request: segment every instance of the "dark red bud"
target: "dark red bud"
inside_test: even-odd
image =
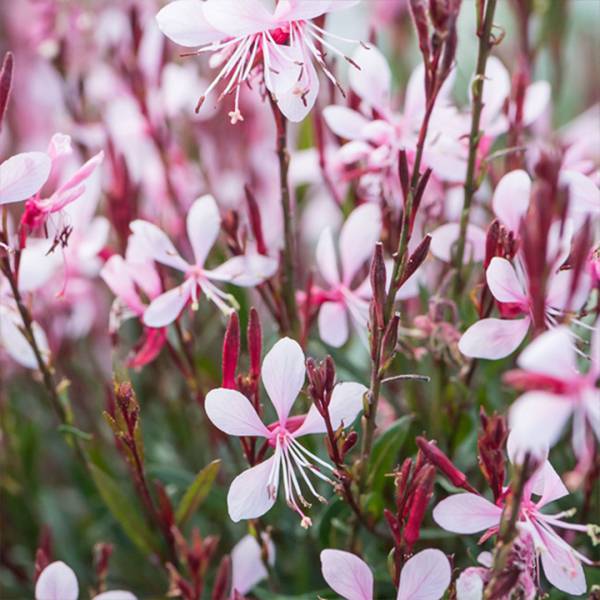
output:
[[[432,442],[430,442],[424,438],[419,436],[416,440],[417,445],[430,463],[437,467],[440,471],[446,475],[455,486],[473,491],[467,480],[466,475],[456,467],[444,453]]]
[[[250,372],[253,377],[258,378],[260,373],[260,363],[262,351],[262,330],[258,313],[256,309],[253,306],[250,310],[247,332],[247,337],[250,360]]]
[[[263,234],[262,223],[262,219],[258,205],[255,197],[247,185],[244,188],[248,206],[248,212],[251,229],[256,242],[258,252],[263,255],[267,255],[267,249]]]
[[[433,489],[435,478],[435,467],[430,466],[425,468],[420,472],[419,482],[411,499],[410,510],[408,520],[403,532],[403,535],[409,551],[420,536],[420,528],[426,512],[428,505],[433,493]]]
[[[351,431],[346,437],[341,450],[342,458],[353,448],[356,443],[358,439],[358,435],[355,431]]]
[[[377,326],[380,329],[384,327],[384,309],[386,294],[386,268],[383,253],[383,246],[381,242],[378,242],[375,247],[371,263],[370,272],[370,281],[373,293],[373,305]]]
[[[234,312],[230,316],[225,333],[223,342],[222,359],[222,387],[229,389],[236,389],[235,378],[238,362],[240,350],[240,332],[238,315]]]
[[[11,52],[7,52],[4,57],[2,67],[0,70],[0,132],[1,130],[4,117],[8,103],[12,83],[13,63],[14,65],[13,55]]]
[[[423,263],[427,257],[432,239],[428,233],[415,249],[407,261],[406,268],[399,287],[409,279],[418,269]]]
[[[211,594],[211,600],[226,600],[228,596],[228,592],[230,587],[231,573],[231,560],[228,555],[223,557],[219,565],[219,566]]]

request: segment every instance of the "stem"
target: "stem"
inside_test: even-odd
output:
[[[475,77],[472,84],[473,100],[473,107],[469,145],[467,172],[464,188],[464,199],[454,263],[456,274],[454,291],[456,296],[460,291],[462,280],[462,274],[465,246],[466,233],[470,215],[470,211],[473,197],[478,187],[476,180],[477,160],[477,152],[481,137],[480,124],[483,107],[483,94],[486,64],[491,50],[494,44],[491,33],[497,0],[488,0],[483,21],[478,28],[479,46]]]

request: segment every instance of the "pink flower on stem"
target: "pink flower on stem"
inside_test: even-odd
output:
[[[583,373],[577,370],[577,351],[573,344],[573,335],[566,326],[560,326],[539,336],[519,356],[517,363],[521,370],[509,374],[508,380],[513,379],[530,390],[518,398],[510,409],[509,422],[513,436],[529,449],[551,447],[557,442],[569,419],[573,417],[572,445],[578,459],[591,458],[587,435],[590,429],[600,442],[600,391],[596,386],[600,372],[600,324],[596,324],[593,333],[590,352],[591,361],[587,372]]]
[[[77,578],[74,572],[68,565],[61,561],[57,561],[51,563],[43,569],[38,578],[35,589],[35,600],[78,600],[79,596],[79,587]],[[114,590],[101,593],[94,596],[91,600],[136,600],[136,598],[131,592],[120,590]]]
[[[48,179],[52,164],[48,155],[42,152],[28,152],[15,155],[0,164],[0,205],[18,202],[26,200],[38,192]]]
[[[585,532],[589,530],[588,526],[568,523],[562,519],[570,515],[572,511],[567,511],[556,514],[548,514],[541,511],[548,504],[568,495],[568,491],[550,463],[546,460],[526,484],[520,509],[518,527],[521,537],[525,540],[531,539],[546,576],[550,583],[566,593],[577,595],[583,594],[586,590],[585,577],[581,563],[592,564],[590,560],[571,547],[555,530],[555,528]],[[445,530],[461,534],[469,534],[485,531],[482,541],[498,533],[504,507],[511,492],[508,486],[496,504],[477,494],[471,493],[459,493],[443,500],[434,508],[433,517],[436,523]],[[515,438],[509,437],[509,455]]]
[[[508,356],[521,344],[528,332],[532,323],[532,300],[528,287],[527,275],[519,263],[514,266],[504,258],[494,257],[486,271],[487,284],[492,294],[499,304],[501,316],[521,316],[517,319],[486,318],[475,323],[464,333],[459,342],[459,349],[465,356],[495,360]],[[570,293],[572,273],[564,270],[551,273],[547,280],[545,301],[546,309],[546,325],[550,327],[556,325],[556,316],[568,311],[580,308],[586,300],[589,287],[587,277],[582,277],[574,294]]]
[[[319,81],[314,61],[335,85],[339,85],[326,63],[321,46],[328,51],[343,57],[348,58],[327,40],[331,38],[350,41],[331,34],[311,20],[335,10],[356,4],[356,0],[282,0],[277,3],[274,12],[270,12],[259,0],[175,0],[164,7],[157,15],[158,26],[169,39],[183,47],[198,47],[197,53],[211,53],[210,66],[221,69],[198,103],[198,110],[207,95],[221,83],[225,86],[218,99],[234,93],[234,108],[229,114],[232,124],[244,120],[239,105],[240,88],[245,83],[249,84],[258,66],[262,64],[262,72],[267,90],[273,94],[282,113],[292,121],[301,121],[314,105],[319,89]]]
[[[325,421],[313,404],[306,415],[290,416],[291,409],[304,384],[306,372],[304,354],[298,343],[288,337],[276,343],[263,360],[261,371],[262,382],[277,414],[277,420],[268,427],[264,424],[249,399],[236,390],[220,388],[211,391],[206,395],[205,408],[207,416],[215,426],[229,435],[240,436],[252,436],[265,438],[275,453],[269,458],[238,475],[231,484],[227,498],[229,515],[234,522],[260,517],[274,505],[281,481],[287,505],[300,516],[302,526],[306,528],[313,524],[304,511],[311,504],[305,499],[302,487],[306,488],[316,500],[326,502],[309,478],[308,473],[328,483],[334,483],[321,469],[333,472],[333,467],[297,442],[301,436],[326,432]],[[349,427],[361,410],[366,387],[357,383],[340,383],[335,386],[329,408],[331,423],[334,430],[341,426]]]
[[[436,549],[426,549],[416,554],[407,561],[401,571],[396,600],[438,600],[443,596],[451,581],[451,568],[448,560],[444,553]],[[374,584],[373,575],[367,564],[357,556],[345,551],[326,549],[321,552],[321,565],[323,577],[331,588],[345,600],[374,600]]]
[[[225,293],[212,283],[213,281],[228,282],[241,287],[250,287],[255,286],[274,274],[277,268],[277,260],[257,254],[249,254],[232,258],[215,269],[205,269],[204,263],[219,234],[221,223],[221,218],[215,200],[210,196],[204,196],[195,201],[189,210],[187,217],[187,228],[188,238],[194,252],[194,263],[189,263],[181,257],[166,234],[154,224],[139,219],[129,225],[143,246],[143,254],[157,262],[185,273],[185,281],[180,285],[154,298],[144,312],[143,321],[146,326],[157,328],[165,327],[176,319],[187,304],[191,302],[193,310],[197,310],[199,295],[202,292],[226,314],[230,314],[236,307],[235,299],[230,295]]]

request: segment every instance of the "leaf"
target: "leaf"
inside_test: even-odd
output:
[[[189,519],[209,493],[219,470],[221,461],[218,459],[211,462],[199,472],[194,480],[185,493],[178,506],[176,512],[176,521],[179,527],[183,526],[185,522]]]
[[[370,489],[373,491],[381,491],[385,484],[386,478],[386,474],[390,473],[394,467],[398,462],[398,455],[403,445],[413,419],[413,415],[407,415],[395,421],[374,443],[369,463],[370,483]]]
[[[127,496],[122,492],[121,487],[111,476],[94,464],[90,464],[89,468],[97,488],[104,503],[113,516],[117,520],[128,537],[144,554],[152,554],[156,545],[153,535],[148,529],[137,508]]]
[[[66,424],[61,424],[58,428],[58,432],[68,435],[72,435],[81,439],[85,441],[90,441],[93,439],[93,435],[89,433],[85,432],[74,426]]]

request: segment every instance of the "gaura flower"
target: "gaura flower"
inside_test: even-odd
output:
[[[451,570],[449,562],[444,553],[436,549],[426,549],[416,554],[406,562],[400,574],[398,590],[396,600],[438,600],[443,596],[451,581]],[[356,555],[345,551],[326,549],[321,552],[321,564],[323,577],[331,588],[345,600],[373,600],[374,596],[373,592],[374,584],[372,572],[366,563]]]
[[[306,415],[290,416],[291,409],[305,382],[305,357],[299,344],[290,338],[284,338],[275,344],[263,360],[261,371],[262,382],[277,414],[277,420],[268,427],[263,423],[249,400],[237,390],[219,388],[211,391],[206,395],[205,408],[207,416],[215,426],[229,435],[264,437],[274,450],[274,454],[263,462],[248,469],[236,477],[230,487],[227,498],[229,515],[234,522],[259,517],[267,512],[275,503],[280,483],[283,482],[284,494],[288,506],[300,516],[302,527],[308,527],[313,523],[303,510],[311,505],[305,498],[302,487],[306,488],[317,501],[325,502],[309,478],[308,473],[329,483],[334,483],[320,468],[333,471],[333,467],[297,442],[301,436],[326,432],[325,422],[313,404]],[[351,425],[362,407],[365,386],[352,382],[336,384],[329,407],[331,422],[334,429]]]
[[[28,152],[15,155],[0,164],[0,205],[18,202],[28,199],[39,191],[47,180],[51,169],[51,161],[48,155],[42,152]]]
[[[204,263],[219,234],[221,223],[221,218],[215,200],[209,195],[197,199],[189,210],[187,217],[187,228],[188,238],[194,252],[194,263],[189,263],[181,257],[166,234],[154,224],[139,219],[131,223],[131,229],[144,245],[144,254],[155,261],[185,273],[185,281],[180,285],[160,295],[153,300],[144,312],[143,321],[146,326],[158,328],[167,326],[175,320],[190,300],[195,311],[198,307],[198,296],[201,291],[226,314],[230,314],[235,306],[233,298],[214,285],[211,281],[229,282],[240,287],[250,287],[258,284],[275,273],[277,266],[276,260],[256,253],[233,257],[215,269],[205,269]]]
[[[234,108],[229,114],[232,124],[244,120],[239,105],[240,88],[245,83],[249,83],[258,65],[262,65],[265,86],[274,96],[282,113],[292,121],[301,121],[314,105],[319,89],[319,81],[314,62],[335,85],[339,84],[327,66],[320,46],[335,54],[345,57],[328,39],[333,38],[349,41],[331,34],[311,20],[335,10],[356,4],[357,0],[283,0],[278,2],[272,13],[259,0],[175,0],[159,11],[156,18],[160,30],[172,41],[184,47],[198,47],[197,53],[211,53],[210,66],[221,69],[198,103],[198,109],[208,94],[221,82],[226,84],[218,99],[234,93]]]
[[[493,257],[486,271],[487,284],[492,294],[499,304],[500,311],[503,316],[522,316],[517,319],[486,318],[475,323],[464,333],[459,342],[459,350],[467,356],[495,360],[509,355],[521,344],[528,332],[532,322],[531,310],[532,300],[528,287],[528,279],[524,270],[517,261],[516,268],[507,260],[499,257]],[[546,325],[551,326],[556,324],[555,316],[569,310],[577,309],[586,301],[588,290],[588,277],[582,277],[577,290],[571,295],[570,291],[572,274],[565,270],[551,273],[546,284]]]
[[[235,598],[234,593],[245,595],[262,580],[268,578],[268,573],[262,559],[262,549],[256,538],[251,535],[245,535],[233,548],[231,554],[231,591],[230,598]],[[265,533],[263,539],[266,543],[268,558],[268,564],[272,567],[275,563],[275,546]]]
[[[77,578],[74,572],[68,565],[61,561],[57,561],[51,563],[43,569],[38,578],[35,589],[35,600],[78,600],[79,596],[79,587]],[[136,600],[136,598],[131,592],[120,590],[114,590],[101,593],[93,597],[92,600]]]
[[[590,353],[591,360],[588,371],[584,373],[577,370],[577,351],[573,343],[573,335],[566,326],[559,326],[539,336],[519,356],[517,363],[521,370],[510,374],[530,390],[518,398],[509,411],[509,424],[514,436],[531,449],[550,447],[557,442],[569,419],[573,416],[572,444],[577,458],[582,459],[589,453],[587,441],[589,428],[600,442],[600,391],[596,386],[600,373],[600,322],[593,331]]]

